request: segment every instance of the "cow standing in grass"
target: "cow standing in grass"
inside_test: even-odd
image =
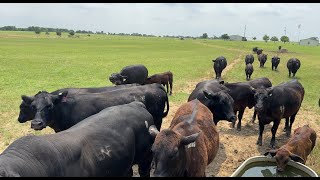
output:
[[[246,78],[247,81],[251,79],[251,76],[254,70],[252,65],[253,64],[250,63],[246,64],[245,70]]]
[[[291,77],[291,72],[293,75],[294,78],[296,73],[300,67],[301,64],[299,59],[295,58],[290,58],[292,59],[289,59],[287,63],[287,67],[289,72],[289,77]]]
[[[227,61],[225,57],[221,56],[219,57],[214,60],[212,60],[213,64],[214,62],[213,67],[216,75],[216,79],[220,79],[221,77],[222,71],[226,68],[227,64]]]
[[[152,150],[154,158],[153,160],[155,167],[154,176],[163,177],[206,177],[205,171],[207,167],[214,159],[219,149],[219,135],[215,125],[213,122],[213,116],[209,109],[198,100],[195,99],[180,106],[173,119],[169,128],[165,129],[160,132],[153,126],[149,126],[149,133],[155,137],[154,143],[152,146]]]
[[[267,54],[262,54],[258,55],[258,61],[260,62],[260,66],[261,68],[265,66],[264,65],[267,60]]]
[[[172,95],[173,78],[173,76],[172,72],[168,71],[167,72],[156,74],[153,75],[148,77],[145,82],[145,84],[149,84],[156,83],[161,84],[167,88],[167,93],[169,93],[169,95]],[[169,90],[169,84],[170,86],[170,93]]]
[[[110,82],[111,82],[116,85],[126,84],[130,84],[135,83],[143,85],[148,76],[148,71],[146,67],[143,65],[140,64],[136,65],[132,65],[124,67],[120,72],[121,73],[112,73],[109,78]]]
[[[274,56],[274,58],[273,56],[271,60],[272,64],[272,70],[275,70],[276,72],[279,62],[280,64],[280,58],[278,56]]]

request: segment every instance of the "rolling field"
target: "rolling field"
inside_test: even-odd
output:
[[[287,60],[293,56],[301,60],[301,67],[295,76],[305,88],[305,97],[293,127],[293,131],[300,125],[309,123],[316,131],[320,133],[320,109],[318,105],[320,90],[319,76],[320,66],[320,47],[303,47],[298,45],[268,42],[235,42],[215,40],[194,40],[188,39],[184,40],[154,37],[136,37],[97,35],[80,34],[80,38],[68,38],[64,32],[61,38],[52,33],[48,36],[43,33],[38,36],[31,32],[10,32],[0,31],[0,149],[0,153],[11,143],[19,137],[29,134],[45,134],[54,133],[51,129],[47,128],[41,131],[35,131],[30,128],[30,122],[20,124],[17,120],[22,95],[32,96],[42,89],[49,92],[66,87],[99,87],[112,85],[108,78],[111,73],[118,72],[125,66],[133,64],[144,64],[148,69],[150,75],[170,70],[173,74],[173,95],[169,96],[170,104],[169,116],[164,119],[163,128],[168,127],[175,111],[181,103],[186,102],[189,95],[198,82],[215,77],[212,66],[212,59],[222,55],[227,58],[228,64],[221,77],[227,82],[245,81],[244,60],[245,55],[251,53],[254,46],[264,49],[264,53],[268,54],[268,59],[264,68],[259,68],[257,57],[255,54],[254,72],[251,78],[268,77],[274,85],[290,80],[286,66]],[[258,123],[245,125],[253,111],[247,109],[244,116],[241,132],[231,129],[226,121],[217,125],[220,132],[220,146],[219,153],[208,170],[207,175],[228,176],[248,157],[261,154],[266,149],[271,137],[270,126],[266,126],[264,133],[263,147],[257,147],[255,143],[258,136]],[[320,167],[317,163],[320,159],[320,148],[318,142],[306,164],[320,174]],[[281,59],[277,72],[271,70],[271,57],[276,54],[279,44],[290,51],[279,55]],[[284,145],[286,138],[283,134],[281,125],[276,136],[277,146]],[[239,145],[242,140],[247,146]]]

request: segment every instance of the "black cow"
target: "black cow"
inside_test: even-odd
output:
[[[213,66],[216,76],[216,79],[220,79],[221,78],[221,74],[223,70],[227,65],[227,61],[225,57],[221,56],[219,57],[218,57],[214,60],[211,61],[214,63]]]
[[[13,142],[0,156],[0,176],[45,177],[78,176],[76,177],[101,176],[132,176],[132,165],[139,164],[139,176],[150,176],[150,166],[152,159],[151,147],[154,141],[152,137],[148,132],[148,127],[154,124],[152,116],[146,109],[145,105],[140,102],[133,102],[131,103],[107,108],[96,114],[91,116],[80,122],[67,130],[54,134],[38,136],[31,135],[22,137]]]
[[[256,53],[258,49],[258,47],[255,47],[251,50]]]
[[[254,60],[254,56],[251,54],[247,55],[246,54],[245,61],[246,65],[250,63],[253,64]]]
[[[264,67],[264,65],[267,60],[267,54],[259,54],[258,56],[258,60],[260,63],[260,67]]]
[[[167,116],[169,109],[169,103],[167,94],[163,86],[159,84],[151,84],[149,85],[137,86],[99,93],[81,94],[72,97],[66,98],[68,91],[63,92],[58,95],[54,95],[47,92],[41,92],[32,97],[24,96],[24,101],[31,106],[36,113],[35,117],[31,122],[31,128],[37,130],[41,130],[47,126],[51,127],[56,132],[62,131],[69,128],[86,118],[100,111],[105,108],[117,105],[126,104],[135,101],[140,101],[144,103],[149,111],[153,116],[157,128],[160,129],[162,122],[162,118]],[[167,102],[167,109],[164,113],[165,105]]]
[[[247,65],[246,63],[245,72],[246,76],[246,80],[250,80],[251,78],[251,76],[254,70],[252,65],[253,64],[249,63]]]
[[[255,109],[258,113],[259,125],[259,136],[257,144],[261,146],[262,144],[262,136],[264,129],[264,125],[273,122],[273,125],[271,130],[272,134],[270,145],[273,149],[275,146],[275,135],[279,125],[281,119],[286,117],[286,122],[285,126],[286,130],[286,135],[290,137],[292,125],[295,119],[295,117],[299,110],[304,97],[305,92],[303,87],[298,80],[293,80],[288,82],[282,83],[276,86],[264,89],[255,89],[255,94],[254,96],[256,104],[255,105]],[[289,123],[289,116],[290,118],[290,126]]]
[[[109,78],[110,82],[111,82],[116,85],[127,84],[135,83],[143,85],[148,76],[148,72],[147,68],[143,65],[137,64],[139,65],[132,65],[124,67],[120,72],[121,73],[112,73],[110,77]]]
[[[258,57],[261,53],[262,55],[263,49],[257,49],[256,54],[257,52]]]
[[[233,104],[234,102],[232,98],[228,93],[229,89],[223,85],[224,81],[212,80],[207,80],[198,83],[195,88],[190,95],[187,102],[197,99],[202,103],[208,107],[213,114],[214,119],[214,123],[216,124],[221,120],[226,120],[230,122],[234,122],[236,119],[236,117],[233,110]]]
[[[51,92],[51,94],[56,95],[65,91],[69,91],[68,92],[67,98],[78,94],[89,93],[97,93],[101,92],[110,91],[118,89],[125,88],[133,86],[137,86],[140,84],[124,84],[126,85],[110,86],[94,88],[65,88],[61,89]],[[22,96],[22,101],[19,107],[20,107],[20,110],[18,120],[21,123],[31,120],[35,117],[35,113],[32,109],[29,103],[28,105],[23,99],[24,99],[23,94]]]
[[[280,64],[280,58],[277,56],[272,57],[272,61],[271,59],[272,65],[272,70],[275,70],[276,72],[279,62]]]
[[[247,82],[255,89],[261,88],[265,88],[272,87],[272,83],[271,82],[268,78],[264,77],[260,78],[257,78]],[[254,122],[256,118],[256,115],[257,113],[255,109],[254,112],[251,122],[254,123]]]
[[[293,75],[294,78],[296,73],[300,67],[301,64],[299,59],[295,58],[290,58],[292,59],[289,59],[287,63],[287,67],[289,72],[289,77],[291,77],[291,72]]]

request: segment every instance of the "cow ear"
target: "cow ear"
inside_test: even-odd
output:
[[[216,62],[215,58],[213,61],[212,59],[212,62]]]
[[[25,103],[30,105],[34,99],[34,97],[31,97],[24,95],[21,96],[22,99]]]
[[[270,87],[266,89],[266,90],[268,94],[268,96],[272,96],[273,88],[274,87]]]
[[[60,92],[58,95],[54,95],[53,98],[53,103],[56,104],[62,102],[66,102],[66,97],[68,93],[68,91],[62,91],[64,92]]]
[[[195,142],[199,135],[199,133],[197,133],[187,136],[182,137],[181,142],[182,145],[187,145],[193,142]]]
[[[150,135],[155,138],[159,132],[155,125],[151,125],[148,129]]]
[[[289,157],[294,161],[299,162],[303,164],[305,164],[305,162],[303,158],[293,153],[290,153]]]
[[[267,151],[265,154],[264,152],[264,156],[272,155],[270,156],[273,157],[276,155],[277,151],[278,150],[271,150]]]

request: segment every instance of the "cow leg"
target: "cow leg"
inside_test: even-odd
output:
[[[256,118],[257,113],[255,109],[254,108],[254,113],[252,118],[251,121],[253,124]]]
[[[169,93],[169,85],[167,81],[165,84],[166,85],[167,93]]]
[[[264,129],[264,125],[262,120],[260,118],[258,114],[259,124],[259,135],[258,140],[256,144],[260,146],[262,146],[262,137]]]
[[[293,115],[290,117],[290,124],[287,129],[286,133],[287,137],[290,137],[291,133],[292,125],[295,119],[295,117],[297,113]]]
[[[273,125],[271,129],[272,135],[271,141],[270,143],[270,147],[274,149],[275,147],[275,138],[276,132],[280,123],[280,120],[282,119],[277,119],[273,121]]]
[[[169,82],[170,88],[170,94],[168,95],[172,95],[172,82]]]
[[[295,73],[293,73],[293,77],[295,77]]]
[[[235,122],[232,122],[231,127],[234,128],[235,128]],[[234,111],[235,116],[237,113],[237,111]]]
[[[150,151],[147,156],[143,158],[143,159],[138,165],[138,169],[140,177],[150,177],[151,164],[152,162],[153,156],[151,151]]]
[[[289,69],[289,77],[291,77],[291,71]]]
[[[283,132],[287,132],[287,131],[289,127],[289,116],[288,118],[284,118],[286,119],[285,122],[285,126],[283,130]]]
[[[240,131],[241,131],[241,122],[245,108],[244,108],[240,110],[238,115],[238,119],[237,130]]]

